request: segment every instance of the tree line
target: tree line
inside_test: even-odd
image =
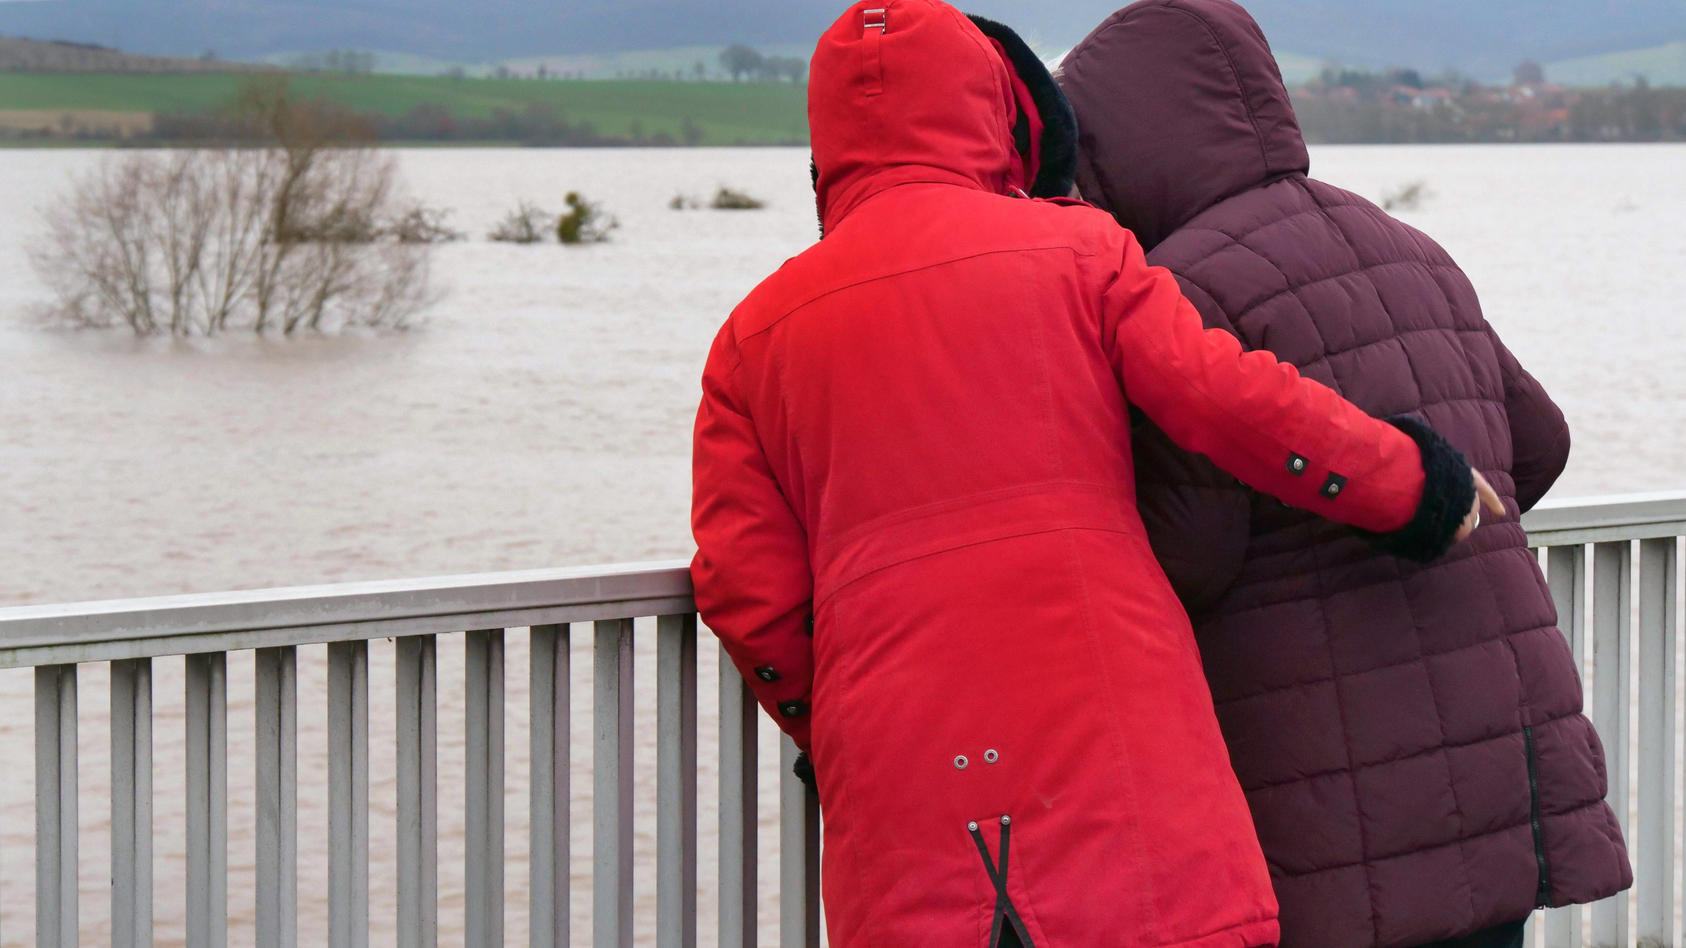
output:
[[[1539,65],[1529,62],[1519,66],[1510,85],[1488,85],[1454,74],[1430,77],[1405,68],[1376,72],[1331,68],[1316,79],[1290,90],[1307,141],[1326,144],[1355,143],[1460,143],[1686,141],[1686,88],[1655,88],[1642,77],[1630,84],[1596,89],[1573,89],[1550,84]]]

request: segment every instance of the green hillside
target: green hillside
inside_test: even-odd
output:
[[[318,97],[353,110],[397,117],[420,107],[442,108],[461,118],[488,118],[501,110],[519,112],[536,103],[556,108],[570,123],[589,122],[605,135],[653,135],[664,132],[678,137],[687,120],[703,128],[705,144],[774,144],[806,141],[806,86],[783,83],[616,81],[539,81],[384,75],[352,76],[300,75],[292,79],[293,92],[302,98]],[[208,112],[232,101],[245,78],[235,75],[161,75],[0,73],[0,111],[83,111],[157,113]]]
[[[1545,66],[1547,79],[1565,86],[1600,87],[1617,82],[1630,83],[1641,74],[1654,86],[1686,86],[1686,42],[1677,42],[1657,47],[1554,62]]]

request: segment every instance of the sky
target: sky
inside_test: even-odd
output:
[[[211,49],[226,58],[251,58],[266,54],[346,48],[404,52],[470,63],[546,55],[727,44],[786,45],[810,43],[846,6],[831,0],[310,0],[0,0],[0,34],[101,43],[134,52],[194,56]],[[1686,41],[1686,1],[1669,0],[1254,0],[1248,4],[1278,51],[1363,66],[1404,65],[1426,70],[1453,68],[1479,74],[1505,74],[1525,57],[1546,61]],[[1008,22],[1046,53],[1067,49],[1116,8],[1114,0],[970,0],[963,8]]]

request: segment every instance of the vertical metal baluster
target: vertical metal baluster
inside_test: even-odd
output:
[[[658,863],[658,948],[696,948],[697,818],[697,615],[662,616],[658,622]]]
[[[817,860],[819,845],[819,811],[817,795],[798,779],[792,771],[799,751],[789,736],[781,736],[780,793],[780,948],[808,948],[819,944],[820,908]]]
[[[1587,552],[1584,544],[1551,548],[1548,552],[1548,579],[1558,615],[1559,626],[1568,638],[1578,678],[1585,675],[1586,604]],[[1547,910],[1545,914],[1545,941],[1547,948],[1578,948],[1582,943],[1582,909],[1579,905]]]
[[[1608,798],[1625,838],[1631,839],[1629,821],[1628,745],[1631,723],[1631,701],[1630,678],[1633,632],[1630,611],[1633,576],[1633,554],[1631,541],[1595,544],[1593,578],[1596,591],[1592,600],[1594,664],[1594,719],[1604,746],[1609,788]],[[1627,892],[1592,906],[1592,940],[1594,945],[1628,945],[1629,929]]]
[[[227,716],[226,653],[213,653],[186,657],[187,784],[187,948],[223,948],[227,943]]]
[[[437,943],[437,917],[436,640],[432,635],[398,638],[396,645],[398,901],[398,948],[433,948]]]
[[[77,668],[73,665],[37,667],[35,676],[36,775],[36,935],[39,948],[73,948],[78,942],[78,889]]]
[[[330,643],[328,653],[329,795],[329,940],[331,948],[367,948],[369,941],[369,654],[367,641]]]
[[[562,625],[533,627],[531,633],[530,702],[531,779],[530,812],[531,879],[530,948],[567,948],[569,941],[569,814],[570,662],[568,626]]]
[[[471,946],[503,946],[504,838],[504,632],[500,630],[470,631],[466,637],[466,693],[465,710],[466,788],[465,903],[466,943]]]
[[[719,868],[719,948],[755,948],[757,941],[757,759],[756,728],[758,705],[729,656],[722,649],[719,662],[720,713]]]
[[[297,696],[296,648],[257,649],[255,698],[256,726],[256,933],[258,948],[294,948],[297,944]]]
[[[153,944],[152,839],[152,680],[150,659],[111,662],[110,673],[111,771],[111,916],[113,945],[128,948]]]
[[[633,773],[632,717],[633,709],[633,622],[630,618],[595,622],[594,673],[594,846],[593,943],[596,948],[630,948],[632,943]]]
[[[1638,943],[1642,946],[1662,946],[1672,943],[1674,916],[1674,759],[1675,733],[1674,708],[1677,685],[1675,667],[1678,645],[1675,637],[1677,540],[1672,538],[1641,541],[1638,648],[1639,673],[1638,734],[1638,832],[1629,841],[1636,844],[1635,863]]]

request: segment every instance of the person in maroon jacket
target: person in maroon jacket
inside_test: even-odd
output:
[[[1244,354],[1231,335],[1207,331],[1168,273],[1147,266],[1134,238],[1098,209],[1028,196],[1070,190],[1055,162],[1075,151],[1037,133],[1071,124],[1051,79],[1017,39],[935,0],[878,0],[855,5],[821,38],[813,60],[810,113],[823,239],[766,279],[730,314],[707,359],[695,432],[692,571],[698,609],[763,706],[813,761],[824,818],[823,889],[832,946],[1257,948],[1277,941],[1276,902],[1240,788],[1230,770],[1187,618],[1154,559],[1135,508],[1129,410],[1136,406],[1174,438],[1288,502],[1368,531],[1389,548],[1431,560],[1467,531],[1481,481],[1460,454],[1423,426],[1380,423],[1267,353]]]
[[[1064,60],[1061,79],[1082,128],[1077,180],[1082,197],[1112,212],[1147,247],[1149,263],[1170,269],[1210,329],[1234,336],[1247,350],[1272,353],[1376,415],[1425,421],[1468,455],[1504,497],[1505,508],[1451,556],[1426,567],[1379,554],[1349,532],[1249,489],[1137,416],[1137,500],[1155,552],[1191,616],[1232,762],[1245,790],[1280,901],[1283,948],[1520,944],[1522,922],[1535,908],[1598,900],[1632,884],[1625,848],[1609,806],[1600,740],[1584,716],[1577,670],[1519,517],[1545,494],[1566,464],[1570,437],[1562,415],[1486,322],[1470,282],[1438,244],[1359,197],[1308,177],[1308,154],[1277,67],[1259,26],[1230,0],[1145,0],[1110,17]]]

